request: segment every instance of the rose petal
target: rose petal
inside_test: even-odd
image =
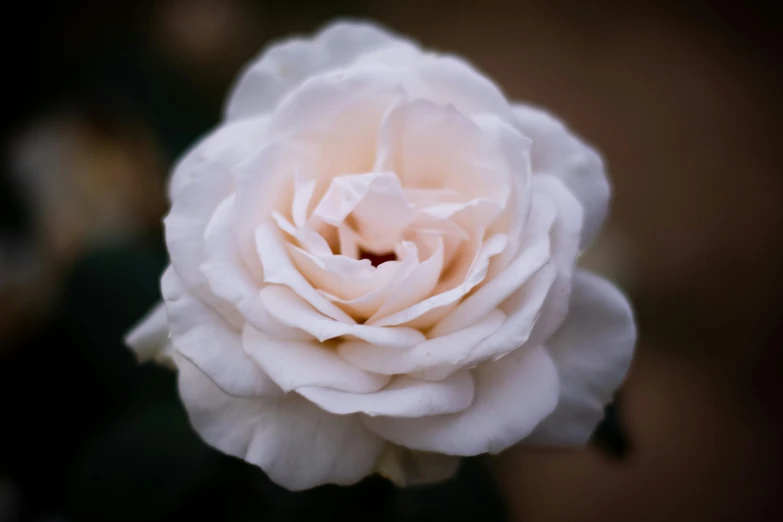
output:
[[[327,191],[316,207],[312,215],[331,225],[340,226],[350,216],[356,233],[362,247],[371,252],[382,253],[392,251],[400,241],[404,231],[412,220],[412,208],[403,191],[397,176],[391,172],[371,172],[373,173],[339,176],[333,178]]]
[[[502,157],[494,146],[475,124],[452,107],[442,107],[425,100],[416,100],[409,103],[403,103],[392,109],[384,120],[380,133],[374,171],[379,172],[395,172],[406,188],[427,189],[448,187],[461,193],[468,199],[487,199],[497,202],[493,212],[481,217],[486,221],[492,221],[505,205],[508,197],[508,173]],[[485,207],[487,213],[494,207]]]
[[[530,158],[531,141],[511,125],[493,115],[482,115],[474,120],[484,134],[495,143],[500,153],[506,162],[510,180],[510,196],[503,212],[490,226],[489,233],[506,232],[509,242],[504,252],[495,258],[490,269],[489,277],[493,277],[517,256],[524,233],[526,222],[531,210],[533,192],[532,187],[532,170]]]
[[[446,313],[450,307],[476,286],[484,280],[492,257],[503,251],[506,243],[506,237],[499,234],[486,241],[479,251],[470,270],[466,279],[456,287],[450,290],[437,294],[404,309],[368,322],[365,324],[377,327],[384,327],[407,324],[412,327],[420,327],[424,324],[428,324],[432,317],[431,313]]]
[[[462,413],[410,419],[387,417],[363,417],[365,424],[373,431],[387,440],[411,449],[454,455],[470,456],[488,452],[494,454],[504,450],[529,434],[541,420],[551,413],[557,403],[558,393],[558,376],[553,362],[546,350],[541,347],[515,351],[498,361],[482,365],[473,371],[476,385],[474,403]]]
[[[314,75],[347,66],[367,53],[399,45],[411,48],[413,44],[377,26],[368,23],[338,22],[325,27],[313,40],[291,39],[278,43],[267,48],[241,72],[240,76],[228,98],[225,113],[227,121],[270,112],[276,107],[286,94]]]
[[[504,95],[496,85],[466,61],[456,56],[430,55],[425,59],[414,65],[417,75],[421,77],[431,91],[433,101],[439,104],[451,104],[460,112],[464,114],[474,116],[482,114],[492,114],[511,124],[515,120],[512,111]]]
[[[354,393],[321,387],[298,388],[297,392],[326,411],[340,415],[356,413],[362,413],[372,416],[382,415],[402,418],[427,416],[454,413],[462,411],[469,407],[473,400],[474,383],[469,372],[460,372],[446,379],[436,382],[423,381],[404,376],[398,376],[382,390],[371,393],[362,392]]]
[[[269,223],[262,223],[256,231],[256,240],[259,257],[263,266],[265,282],[280,284],[292,289],[298,295],[322,314],[335,320],[348,324],[353,324],[357,322],[315,290],[312,286],[292,264],[290,258],[284,249],[282,240],[278,231]]]
[[[286,392],[309,386],[319,386],[351,392],[363,393],[376,392],[389,382],[389,377],[363,371],[347,363],[338,357],[332,346],[318,342],[296,341],[282,341],[260,332],[249,325],[245,325],[242,338],[245,352]]]
[[[261,292],[261,299],[273,317],[284,324],[308,332],[320,341],[324,341],[343,336],[349,336],[364,340],[370,343],[388,346],[413,346],[423,341],[426,337],[419,331],[411,328],[401,327],[387,327],[383,328],[356,324],[348,324],[336,321],[321,315],[290,289],[284,286],[271,285],[264,288]]]
[[[206,229],[204,238],[205,246],[205,254],[201,269],[207,279],[211,291],[221,298],[235,305],[244,318],[260,330],[266,332],[273,332],[278,339],[305,340],[312,338],[302,331],[285,326],[271,316],[260,300],[260,285],[246,272],[239,258],[234,232],[236,220],[233,195],[220,204]]]
[[[174,270],[170,267],[163,275],[161,285],[165,300],[172,343],[176,351],[196,366],[227,394],[241,397],[276,396],[280,394],[280,390],[275,384],[244,352],[240,334],[219,316],[185,290]]]
[[[225,453],[242,459],[263,469],[271,480],[291,490],[301,490],[327,483],[346,485],[354,483],[371,473],[385,445],[384,441],[366,429],[355,416],[336,416],[323,411],[293,393],[277,399],[243,399],[226,395],[195,367],[181,358],[178,362],[180,394],[194,428],[207,443]]]
[[[557,270],[557,276],[543,305],[541,315],[530,335],[530,342],[537,345],[545,342],[560,325],[566,316],[571,292],[572,278],[578,253],[583,217],[583,211],[578,201],[568,190],[560,179],[552,176],[541,175],[534,178],[533,185],[537,198],[546,198],[556,209],[556,217],[550,233],[552,260]]]
[[[171,200],[175,199],[184,186],[194,182],[198,183],[206,181],[204,177],[217,176],[221,178],[227,178],[230,174],[230,169],[252,155],[262,144],[267,131],[268,119],[262,117],[227,123],[217,128],[203,137],[184,154],[174,167],[169,186],[169,195]],[[208,162],[214,165],[220,165],[224,168],[212,170],[198,168],[202,162]]]
[[[169,340],[169,332],[167,320],[166,308],[163,302],[158,303],[137,323],[125,337],[124,341],[134,352],[141,363],[149,360],[153,360],[161,354]]]
[[[580,245],[582,249],[586,248],[597,234],[607,214],[610,188],[601,156],[591,147],[582,141],[567,128],[563,123],[544,111],[525,105],[515,105],[514,110],[517,127],[522,133],[533,141],[532,154],[533,175],[549,174],[560,178],[581,204],[584,210],[584,222]]]
[[[495,309],[485,317],[462,329],[447,335],[432,338],[408,349],[404,349],[370,345],[365,342],[345,342],[340,344],[338,352],[341,357],[355,366],[370,371],[392,375],[419,372],[446,364],[454,373],[465,367],[461,364],[467,359],[478,344],[498,329],[505,321],[505,313]]]
[[[567,320],[547,343],[548,350],[555,362],[561,383],[558,406],[554,413],[539,425],[528,440],[532,444],[560,445],[576,445],[586,443],[603,415],[603,409],[625,377],[631,361],[636,337],[636,330],[632,312],[626,298],[611,283],[589,272],[577,271],[574,278],[571,303]]]
[[[476,317],[483,317],[498,306],[539,270],[550,259],[550,243],[548,232],[555,218],[554,209],[547,202],[536,199],[529,218],[527,230],[521,242],[521,254],[507,266],[505,270],[488,281],[474,293],[466,298],[446,316],[435,325],[429,335],[434,338],[456,331]]]

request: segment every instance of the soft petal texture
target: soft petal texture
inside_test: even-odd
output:
[[[260,298],[261,287],[243,267],[237,247],[236,237],[233,233],[236,217],[233,196],[223,201],[212,216],[204,235],[205,252],[201,270],[207,279],[211,292],[233,304],[246,320],[261,331],[273,332],[277,338],[296,340],[306,340],[310,338],[306,333],[286,326],[274,319],[263,304]]]
[[[459,467],[460,458],[428,452],[412,451],[397,445],[388,444],[381,456],[376,467],[376,472],[392,481],[399,487],[413,486],[440,482],[448,479],[455,475]]]
[[[391,375],[424,372],[433,368],[446,367],[449,374],[456,372],[476,362],[473,358],[475,348],[485,339],[493,334],[506,320],[505,314],[498,310],[493,310],[487,316],[471,325],[450,334],[429,339],[409,349],[404,349],[382,346],[375,346],[365,342],[345,342],[339,346],[339,356],[361,369]],[[513,350],[515,346],[506,348],[506,352]]]
[[[556,211],[556,216],[550,232],[550,240],[552,255],[552,263],[556,271],[556,276],[544,302],[541,306],[541,314],[533,330],[529,335],[531,344],[539,344],[549,337],[560,325],[566,316],[570,300],[573,273],[579,248],[580,234],[583,221],[583,211],[580,204],[559,179],[552,176],[541,175],[534,178],[533,187],[537,197],[548,201]]]
[[[397,346],[402,347],[415,345],[424,340],[425,336],[419,331],[412,328],[400,327],[393,327],[383,328],[372,326],[353,324],[347,324],[329,319],[319,314],[292,291],[282,286],[267,286],[261,292],[261,299],[273,317],[285,325],[300,329],[311,334],[320,341],[325,341],[342,336],[349,336],[375,344],[386,346]]]
[[[332,346],[317,342],[302,342],[282,341],[267,336],[256,330],[251,325],[246,325],[243,334],[244,349],[285,392],[311,386],[319,386],[351,392],[365,393],[374,392],[383,387],[390,379],[386,376],[366,372],[348,364],[337,356]]]
[[[270,378],[247,356],[242,348],[242,337],[221,317],[185,291],[175,271],[170,267],[164,274],[162,280],[162,290],[165,301],[173,345],[177,352],[194,364],[227,394],[239,396],[280,396],[280,390]]]
[[[125,337],[124,341],[135,353],[139,361],[142,362],[153,360],[161,354],[169,340],[169,331],[167,319],[166,309],[163,303],[157,303],[139,322]]]
[[[524,105],[515,105],[514,110],[517,128],[533,141],[532,154],[533,174],[546,174],[561,178],[565,184],[582,205],[585,214],[580,246],[583,250],[590,244],[597,234],[607,214],[611,189],[605,171],[603,161],[598,152],[575,136],[564,124],[553,116],[539,109]]]
[[[629,368],[636,338],[636,328],[628,301],[611,283],[597,276],[580,270],[575,276],[569,315],[561,328],[547,342],[547,348],[555,362],[560,380],[560,397],[557,408],[552,415],[542,422],[528,440],[531,443],[553,445],[576,445],[586,443],[603,415],[603,409],[623,380]]]
[[[226,111],[227,120],[246,118],[273,110],[285,95],[312,76],[349,65],[363,54],[394,46],[412,47],[411,43],[402,40],[383,29],[367,23],[356,24],[343,22],[330,25],[323,30],[313,40],[293,39],[276,44],[265,50],[260,58],[251,62],[241,75],[228,100]]]
[[[275,482],[291,490],[301,490],[327,483],[346,485],[353,484],[372,472],[385,444],[383,440],[366,429],[356,416],[339,416],[326,413],[295,394],[272,400],[238,398],[225,394],[194,366],[181,357],[178,361],[180,395],[186,407],[191,423],[199,434],[207,443],[225,453],[235,456],[260,467]]]
[[[326,388],[301,388],[296,391],[326,411],[337,414],[363,413],[372,416],[383,415],[401,418],[408,417],[419,417],[460,412],[469,407],[473,400],[474,390],[473,380],[469,372],[462,372],[437,382],[422,381],[405,376],[396,377],[387,387],[373,393],[352,393]]]
[[[475,399],[470,408],[458,414],[406,419],[390,417],[365,417],[364,422],[373,431],[389,441],[412,449],[454,455],[470,456],[485,453],[497,453],[514,444],[529,434],[539,422],[552,412],[558,400],[558,376],[552,359],[543,347],[515,351],[498,361],[479,366],[474,373],[476,384]]]

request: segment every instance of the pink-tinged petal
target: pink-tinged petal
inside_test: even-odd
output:
[[[525,234],[521,242],[521,253],[500,273],[490,279],[475,292],[466,298],[434,326],[429,333],[430,337],[437,337],[457,331],[476,317],[482,317],[497,307],[534,275],[550,258],[550,242],[548,232],[555,216],[553,208],[544,201],[537,200],[534,204]],[[508,348],[514,349],[517,345]]]
[[[245,352],[286,392],[305,387],[317,386],[350,392],[365,393],[378,391],[389,382],[389,377],[364,371],[349,364],[338,357],[334,346],[330,343],[322,343],[315,341],[284,341],[263,333],[246,324],[243,332],[242,339]]]
[[[169,341],[169,332],[167,318],[166,308],[164,303],[160,302],[155,305],[126,335],[124,340],[126,345],[130,347],[140,362],[145,362],[150,360],[154,360],[162,353]]]
[[[485,317],[464,328],[450,334],[429,339],[408,349],[373,345],[365,342],[345,342],[340,344],[338,352],[341,357],[355,366],[369,371],[391,375],[421,372],[431,368],[446,366],[454,373],[465,368],[464,362],[469,359],[476,346],[498,329],[505,321],[505,313],[495,309]]]
[[[444,265],[444,253],[442,241],[438,241],[438,247],[430,257],[417,265],[408,273],[400,272],[400,277],[394,279],[387,287],[388,291],[382,304],[367,322],[371,322],[386,315],[394,314],[415,304],[430,295],[437,284]]]
[[[411,328],[401,327],[390,327],[382,328],[364,325],[342,323],[326,317],[317,311],[289,288],[277,285],[271,285],[264,288],[261,293],[262,300],[269,311],[277,320],[289,326],[300,329],[311,334],[320,341],[325,341],[343,336],[348,336],[366,341],[373,344],[402,347],[415,345],[423,341],[426,337],[419,331]]]
[[[380,133],[374,170],[378,172],[395,172],[405,187],[417,189],[449,188],[459,192],[469,199],[490,199],[497,202],[499,210],[503,208],[508,197],[509,180],[506,164],[494,144],[483,135],[479,127],[452,107],[444,107],[425,100],[418,100],[400,104],[391,110],[385,119]]]
[[[280,388],[244,353],[240,332],[236,331],[221,317],[185,290],[171,266],[163,275],[161,283],[163,295],[165,300],[172,343],[176,351],[196,366],[227,394],[241,397],[276,396],[280,394]]]
[[[205,232],[205,254],[201,269],[209,284],[209,289],[217,296],[234,305],[244,318],[260,330],[273,333],[279,338],[297,340],[306,340],[312,338],[305,333],[286,326],[280,323],[271,316],[261,302],[260,297],[261,284],[247,273],[239,258],[236,236],[232,233],[236,227],[236,220],[233,195],[222,202],[215,212]]]
[[[599,153],[583,141],[555,117],[539,109],[524,105],[515,105],[514,110],[516,118],[516,126],[522,133],[533,141],[532,152],[533,175],[550,175],[560,178],[581,204],[584,210],[584,225],[582,230],[580,248],[585,249],[598,233],[607,214],[611,189],[607,178],[603,161]]]
[[[332,179],[328,189],[313,212],[312,216],[336,227],[342,225],[349,216],[355,233],[360,240],[360,245],[366,250],[380,254],[391,251],[399,243],[406,228],[412,220],[412,208],[403,191],[397,176],[391,172],[374,172],[370,173],[339,176]]]
[[[420,323],[424,324],[429,323],[434,314],[445,313],[467,293],[484,280],[492,257],[503,251],[506,241],[505,236],[499,234],[487,240],[481,248],[465,280],[455,288],[435,295],[397,312],[366,323],[378,327],[394,326],[406,324],[412,327],[420,327]]]
[[[553,411],[558,399],[558,376],[553,362],[546,350],[541,347],[513,351],[498,361],[481,365],[473,371],[476,385],[474,403],[462,413],[417,418],[363,417],[365,424],[378,435],[394,443],[412,449],[453,455],[470,456],[485,453],[498,453],[524,438],[546,417]]]
[[[321,314],[332,319],[349,325],[355,324],[355,320],[349,316],[319,293],[312,286],[292,264],[291,259],[285,249],[283,241],[279,233],[271,223],[263,223],[256,229],[256,239],[257,249],[263,268],[265,282],[284,285],[292,290],[319,312],[319,316],[325,320]]]
[[[267,48],[241,72],[237,82],[228,98],[225,113],[226,120],[234,120],[272,112],[284,97],[312,76],[348,66],[365,54],[387,48],[399,46],[412,47],[410,43],[372,24],[364,23],[339,22],[327,26],[313,40],[291,39],[277,43]]]
[[[297,392],[326,411],[339,415],[362,413],[371,416],[381,415],[402,418],[411,418],[462,412],[472,404],[474,392],[473,379],[469,372],[462,372],[437,382],[422,381],[405,376],[397,376],[385,387],[381,390],[370,393],[355,393],[322,387],[312,387],[298,388]]]
[[[302,490],[328,483],[347,485],[355,483],[371,473],[385,445],[384,441],[366,428],[356,416],[338,416],[327,413],[294,393],[275,399],[247,399],[226,395],[195,367],[186,360],[180,358],[178,377],[179,391],[192,425],[206,443],[225,453],[239,458],[259,467],[276,483],[291,490]]]
[[[547,445],[580,445],[586,443],[603,415],[604,408],[624,379],[630,365],[636,339],[636,329],[632,311],[626,297],[609,282],[589,272],[579,271],[574,276],[572,297],[568,315],[562,326],[547,342],[547,349],[555,362],[561,383],[559,404],[552,414],[538,426],[529,439],[529,443]]]

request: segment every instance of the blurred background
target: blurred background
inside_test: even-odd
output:
[[[30,0],[4,7],[6,60],[0,203],[0,522],[30,521],[317,520],[373,520],[644,521],[783,520],[783,432],[780,394],[783,296],[783,222],[781,21],[772,3],[709,2],[535,1],[293,0],[285,2],[240,0]],[[590,449],[567,452],[514,449],[497,458],[466,461],[457,479],[436,487],[400,491],[374,478],[352,488],[325,487],[295,496],[269,483],[257,469],[206,448],[188,427],[169,372],[134,362],[121,337],[158,297],[158,278],[166,262],[160,221],[168,206],[163,192],[170,165],[186,147],[218,121],[224,96],[238,69],[268,41],[294,33],[310,33],[335,16],[371,17],[430,46],[464,55],[502,86],[509,97],[548,107],[604,152],[616,193],[609,223],[584,263],[621,283],[635,304],[641,333],[637,355],[623,390]]]

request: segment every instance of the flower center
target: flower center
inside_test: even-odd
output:
[[[371,261],[372,266],[376,267],[383,263],[389,261],[393,261],[397,260],[397,255],[393,252],[378,254],[373,253],[360,248],[359,251],[359,259],[367,259]]]

